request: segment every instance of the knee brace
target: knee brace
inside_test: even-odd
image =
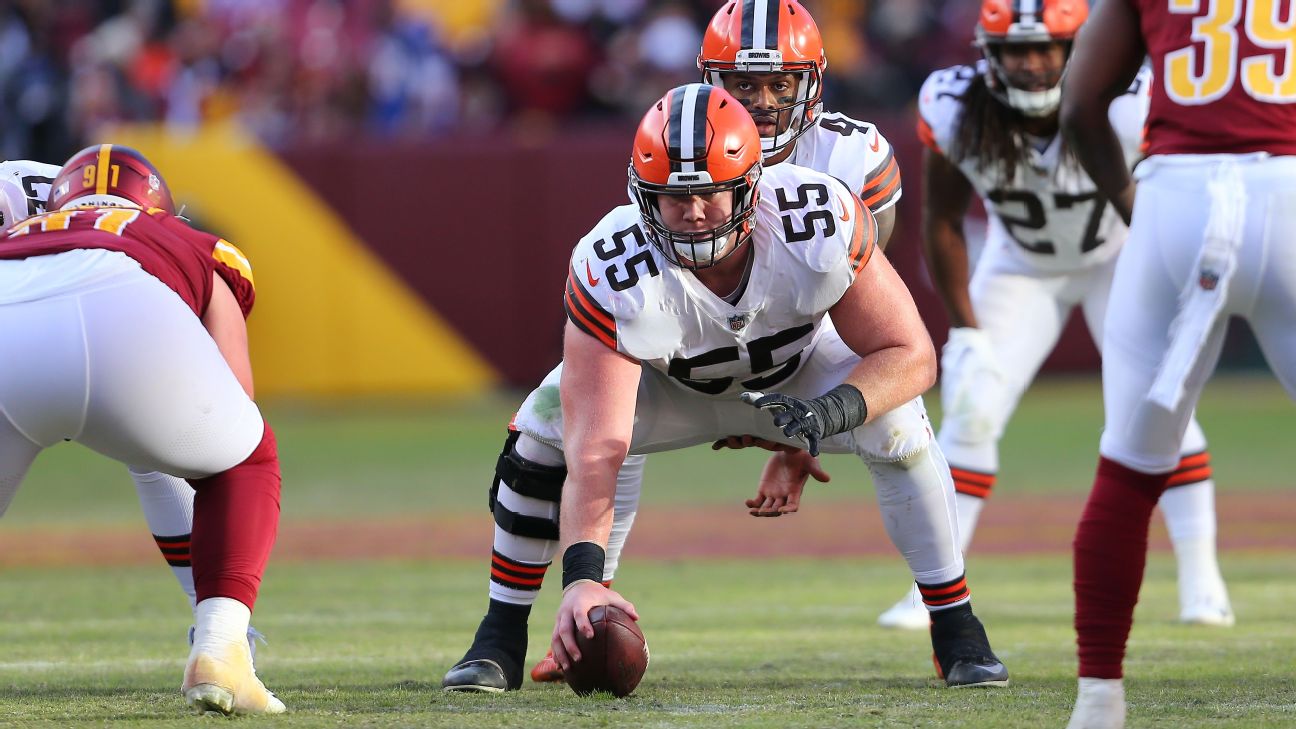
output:
[[[507,533],[522,537],[551,540],[557,540],[559,536],[557,516],[553,519],[520,514],[506,507],[497,496],[501,482],[519,496],[560,504],[563,486],[567,472],[566,466],[547,466],[530,461],[517,453],[515,446],[520,435],[519,431],[511,431],[497,462],[494,476],[490,486],[488,503],[496,524]]]

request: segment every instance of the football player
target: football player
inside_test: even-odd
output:
[[[984,0],[975,41],[985,57],[974,66],[957,66],[932,73],[919,93],[919,136],[926,146],[924,158],[923,237],[928,261],[953,326],[942,354],[941,390],[943,415],[938,440],[951,465],[957,496],[961,546],[966,551],[999,469],[998,442],[1016,404],[1056,342],[1073,308],[1080,307],[1095,341],[1101,343],[1112,273],[1128,231],[1118,214],[1080,166],[1058,131],[1060,84],[1075,33],[1088,16],[1086,0]],[[1195,420],[1190,420],[1178,462],[1160,501],[1179,566],[1180,621],[1209,625],[1232,625],[1234,618],[1216,559],[1214,491],[1205,438]],[[1151,81],[1145,71],[1111,104],[1110,117],[1128,169],[1141,158],[1140,147]],[[962,227],[973,193],[979,197],[989,217],[987,240],[973,268]],[[916,589],[878,618],[887,627],[926,629],[927,618]]]
[[[183,479],[153,471],[143,471],[132,466],[128,469],[154,540],[185,595],[192,611],[197,603],[191,560],[191,540],[194,492],[191,486]],[[26,160],[0,161],[0,230],[10,227],[30,217],[44,213],[52,182],[60,170],[59,166]],[[248,637],[250,649],[255,657],[257,640],[265,640],[259,632],[249,626]],[[192,643],[194,630],[191,626],[188,639]]]
[[[191,228],[176,216],[171,194],[158,171],[135,150],[105,143],[75,154],[52,181],[47,212],[13,225],[0,243],[0,411],[0,507],[7,506],[34,458],[46,447],[70,439],[124,463],[186,478],[196,491],[191,549],[197,598],[195,633],[181,688],[185,700],[197,710],[225,713],[281,713],[285,706],[257,679],[247,641],[249,621],[278,525],[280,478],[274,435],[251,398],[252,381],[244,319],[255,298],[250,269],[238,249],[215,236]]]
[[[948,685],[1005,685],[1009,679],[973,613],[955,528],[949,469],[931,435],[920,395],[935,380],[935,354],[908,291],[877,246],[877,224],[850,188],[832,176],[793,165],[762,166],[761,138],[750,115],[723,88],[692,83],[672,90],[648,110],[634,139],[629,174],[633,204],[615,208],[574,247],[567,280],[564,360],[522,404],[491,490],[496,537],[489,608],[467,653],[443,678],[445,689],[496,692],[520,688],[533,593],[518,588],[538,584],[563,537],[563,596],[550,647],[561,668],[580,658],[573,632],[591,633],[587,610],[610,603],[638,617],[633,605],[605,586],[607,547],[619,503],[626,456],[675,449],[745,433],[773,442],[859,456],[871,471],[887,531],[933,604],[932,646]],[[831,312],[838,327],[824,325]]]
[[[1070,729],[1119,729],[1124,726],[1123,656],[1143,575],[1152,510],[1175,480],[1182,438],[1190,430],[1193,410],[1219,356],[1230,316],[1245,317],[1276,376],[1290,395],[1296,398],[1296,263],[1289,253],[1296,234],[1296,87],[1289,50],[1280,72],[1274,48],[1291,44],[1291,5],[1283,22],[1276,3],[1263,0],[1199,3],[1144,0],[1104,0],[1079,38],[1062,99],[1061,122],[1090,176],[1131,228],[1112,282],[1103,340],[1104,425],[1098,470],[1074,542],[1079,688]],[[1107,108],[1137,74],[1146,56],[1155,70],[1147,123],[1147,156],[1132,178]]]
[[[753,117],[760,135],[764,166],[788,162],[830,174],[845,183],[871,211],[879,227],[879,248],[885,248],[894,226],[896,205],[902,194],[901,179],[893,148],[875,125],[839,113],[823,111],[822,99],[827,61],[820,32],[811,14],[796,0],[730,0],[716,12],[705,31],[697,62],[705,83],[725,88]],[[800,488],[808,474],[823,482],[829,478],[816,460],[799,449],[787,448],[737,435],[717,442],[716,447],[760,446],[780,450],[768,462],[757,495],[747,503],[755,516],[774,516],[795,511]],[[617,508],[607,555],[605,582],[611,583],[635,516],[644,469],[644,458],[633,455],[622,468]],[[546,655],[530,670],[535,681],[560,681],[563,675],[552,655]]]

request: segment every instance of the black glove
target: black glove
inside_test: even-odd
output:
[[[775,393],[745,392],[740,395],[740,400],[759,409],[766,409],[772,412],[774,425],[780,428],[785,435],[798,438],[805,443],[811,456],[818,456],[820,442],[823,438],[854,429],[867,419],[867,406],[860,391],[852,385],[842,384],[822,396],[808,400]]]

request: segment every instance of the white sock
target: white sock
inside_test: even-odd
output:
[[[247,606],[235,599],[223,597],[205,599],[195,607],[195,631],[193,649],[194,653],[200,652],[218,655],[222,655],[231,644],[247,645],[247,631],[249,626],[251,611]]]
[[[958,521],[960,544],[961,551],[966,555],[978,524],[980,514],[985,504],[986,499],[961,493],[955,493],[955,499]]]
[[[188,481],[161,473],[138,470],[133,467],[129,469],[148,527],[186,596],[192,609],[196,604],[196,594],[190,562],[189,544],[192,528],[194,492]],[[170,547],[172,543],[184,547]]]
[[[1214,490],[1213,480],[1208,479],[1203,481],[1167,489],[1161,496],[1159,503],[1172,541],[1208,539],[1213,542],[1216,536],[1216,524]]]

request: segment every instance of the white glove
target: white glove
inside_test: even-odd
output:
[[[956,419],[962,423],[957,432],[977,441],[991,437],[998,427],[992,414],[1000,411],[1005,379],[987,332],[979,328],[962,327],[951,329],[941,357],[941,392],[944,417]]]
[[[985,330],[971,327],[959,327],[950,329],[948,339],[942,350],[941,364],[942,370],[954,371],[962,373],[988,372],[998,376],[1001,372],[989,335]]]

